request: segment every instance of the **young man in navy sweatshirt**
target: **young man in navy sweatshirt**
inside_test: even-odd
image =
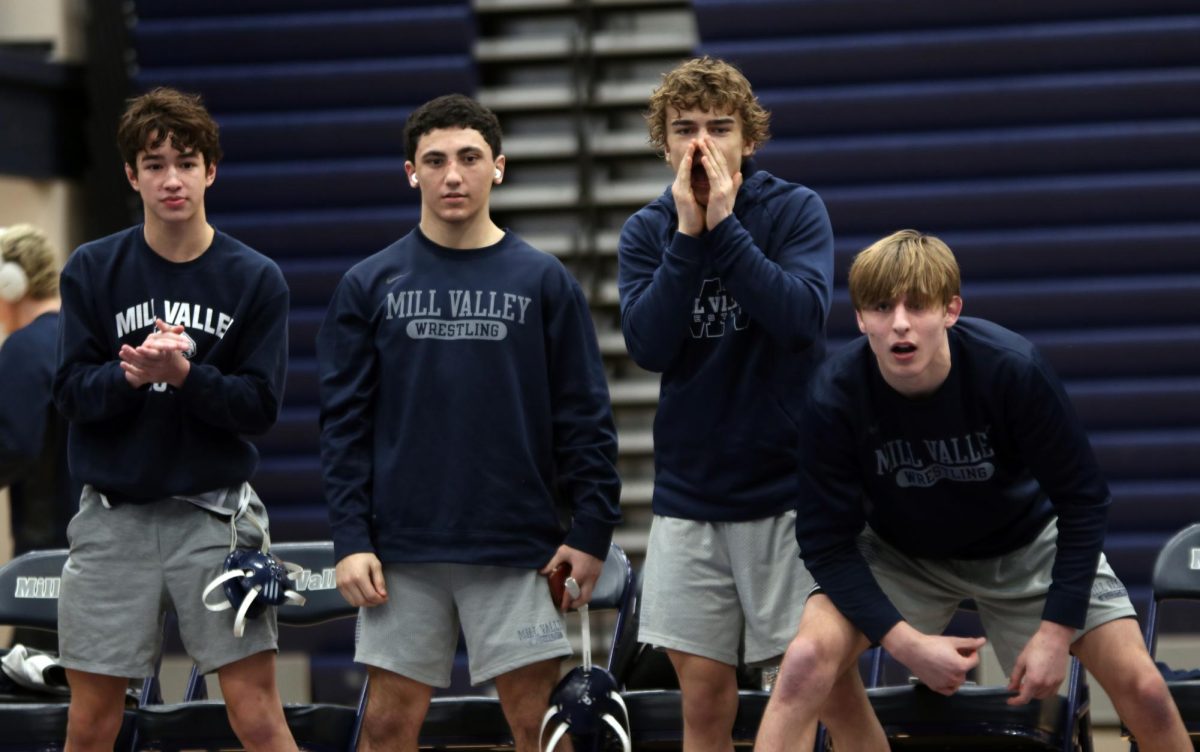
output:
[[[790,750],[840,673],[857,672],[857,656],[872,643],[880,643],[934,692],[953,694],[976,664],[985,639],[940,635],[962,599],[973,597],[1013,693],[1009,705],[1053,696],[1065,676],[1068,652],[1074,653],[1107,692],[1143,750],[1189,750],[1188,737],[1161,676],[1146,652],[1129,598],[1101,552],[1111,497],[1082,427],[1059,380],[1029,341],[989,321],[960,317],[959,269],[950,250],[938,238],[904,229],[861,251],[850,270],[850,293],[863,337],[827,361],[813,380],[803,423],[803,484],[808,504],[795,529],[804,558],[820,588],[809,600],[760,728],[756,750]]]
[[[797,422],[809,375],[823,356],[833,273],[833,236],[826,210],[815,192],[757,169],[750,157],[769,137],[768,118],[741,72],[724,61],[706,57],[685,62],[665,75],[646,112],[651,139],[676,177],[665,193],[627,220],[618,241],[622,329],[631,358],[644,368],[662,373],[660,398],[654,426],[655,476],[652,523],[644,572],[639,641],[666,649],[678,676],[683,698],[684,748],[690,752],[728,749],[738,704],[736,673],[741,642],[747,665],[777,662],[795,631],[811,579],[801,562],[793,539],[797,504],[804,504],[797,478]],[[837,710],[852,718],[868,710],[843,703]]]
[[[338,587],[349,602],[362,607],[356,660],[369,666],[370,690],[359,750],[413,750],[435,686],[448,687],[460,626],[465,636],[472,682],[493,679],[519,751],[533,752],[562,657],[572,652],[543,575],[566,562],[583,590],[573,606],[589,601],[619,519],[615,432],[605,378],[586,299],[577,283],[558,260],[496,225],[490,217],[490,192],[505,176],[499,122],[493,113],[463,95],[447,95],[418,107],[405,125],[407,178],[421,194],[420,227],[345,273],[318,334],[324,479],[336,552]],[[571,515],[565,531],[558,516],[565,506]]]
[[[221,573],[234,528],[241,546],[259,547],[267,525],[265,510],[247,482],[257,466],[258,452],[243,436],[264,433],[277,418],[286,372],[289,291],[276,264],[207,223],[204,198],[221,156],[217,126],[197,97],[161,87],[130,101],[118,127],[118,138],[128,181],[144,202],[144,223],[77,248],[62,272],[55,401],[69,423],[69,461],[72,474],[85,484],[78,511],[67,530],[71,553],[63,571],[59,604],[60,657],[72,689],[66,750],[111,750],[120,728],[128,678],[151,675],[161,646],[161,622],[168,606],[176,611],[184,646],[203,672],[217,671],[232,727],[248,750],[295,750],[274,680],[276,631],[273,608],[247,623],[243,637],[233,636],[234,611],[212,612],[201,602],[204,585]]]

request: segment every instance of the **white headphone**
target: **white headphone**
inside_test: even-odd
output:
[[[10,303],[15,303],[24,297],[29,287],[28,277],[24,269],[18,264],[12,261],[2,260],[0,264],[0,299]],[[5,233],[7,228],[0,227],[0,238]]]
[[[496,181],[502,180],[503,174],[499,167],[494,170],[494,177]]]
[[[418,177],[414,172],[414,174],[410,176],[410,183],[415,187],[418,183]]]

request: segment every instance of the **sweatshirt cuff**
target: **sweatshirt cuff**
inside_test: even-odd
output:
[[[358,553],[375,553],[375,549],[372,543],[367,525],[355,525],[349,530],[344,524],[342,529],[334,532],[333,537],[335,562],[339,562],[347,556]]]
[[[587,553],[603,561],[606,560],[613,535],[613,527],[593,520],[576,519],[566,537],[564,544],[570,547]]]
[[[736,215],[732,213],[709,231],[708,237],[711,248],[717,249],[713,254],[713,262],[719,271],[724,271],[738,255],[742,246],[741,238],[749,234]],[[749,243],[753,245],[753,239],[749,238]]]
[[[221,372],[213,365],[198,363],[192,363],[186,378],[178,391],[186,405],[209,404],[208,395],[212,394],[221,378]]]
[[[1083,628],[1086,622],[1087,611],[1090,604],[1090,594],[1079,596],[1058,592],[1052,590],[1047,597],[1042,616],[1043,620],[1052,622],[1077,629]]]
[[[703,237],[693,237],[684,233],[676,231],[668,248],[668,254],[682,262],[692,264],[700,264],[706,255],[708,245]]]

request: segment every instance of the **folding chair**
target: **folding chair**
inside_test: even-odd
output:
[[[68,555],[66,548],[26,552],[0,568],[0,623],[50,631],[57,631],[57,610],[62,570]],[[69,697],[29,694],[0,696],[0,751],[62,750],[66,737]],[[133,745],[134,712],[126,710],[115,747],[124,751]],[[157,699],[157,682],[150,676],[143,685],[141,701]]]
[[[1157,557],[1152,576],[1153,596],[1146,614],[1145,637],[1147,648],[1154,657],[1157,651],[1161,604],[1168,600],[1200,601],[1200,523],[1195,523],[1180,531],[1165,543]],[[1195,749],[1200,749],[1200,678],[1172,678],[1168,676],[1167,685],[1178,707]],[[1123,734],[1129,739],[1131,752],[1138,750],[1137,740],[1124,727]],[[1192,676],[1196,672],[1185,672]]]
[[[240,749],[240,744],[229,723],[225,703],[206,699],[206,687],[204,679],[193,665],[183,702],[144,706],[138,709],[136,719],[137,749],[170,752],[181,750],[219,750]],[[357,615],[358,609],[349,605],[336,589],[333,572],[335,564],[332,542],[275,543],[270,551],[285,561],[299,565],[304,570],[297,588],[308,600],[303,606],[283,605],[277,609],[277,622],[284,627],[307,627]],[[325,704],[289,704],[284,705],[285,718],[299,747],[314,752],[340,752],[351,749],[357,714],[353,706]]]
[[[419,746],[423,749],[445,750],[450,749],[511,749],[514,743],[510,728],[497,698],[480,696],[445,697],[433,697],[419,736]],[[616,623],[613,631],[614,643],[625,622],[632,593],[632,567],[623,550],[615,542],[610,547],[599,579],[593,591],[589,606],[591,610],[616,610]],[[359,707],[359,724],[365,711],[368,687],[364,686]],[[358,728],[354,738],[357,745]],[[608,662],[611,669],[612,654]]]
[[[629,615],[617,637],[611,669],[623,691],[622,695],[628,710],[632,737],[636,749],[678,749],[682,743],[683,724],[681,696],[675,671],[665,653],[638,641],[637,634],[640,620],[641,576],[640,572]],[[732,734],[735,747],[752,747],[770,694],[760,689],[761,681],[746,667],[738,666],[739,704]]]
[[[1078,660],[1071,656],[1065,693],[1045,700],[1034,700],[1023,706],[1008,706],[1005,701],[1012,695],[1004,686],[963,685],[953,696],[943,696],[910,679],[901,684],[887,685],[883,679],[888,658],[883,648],[875,647],[868,682],[868,696],[894,750],[1060,750],[1064,752],[1092,752],[1090,701],[1085,675]],[[962,609],[973,610],[972,604],[964,602]]]

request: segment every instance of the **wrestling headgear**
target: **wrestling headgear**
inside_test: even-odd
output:
[[[593,752],[599,752],[607,747],[608,732],[612,732],[624,752],[631,752],[631,736],[628,712],[620,693],[615,678],[607,670],[591,665],[590,622],[587,604],[577,608],[581,617],[583,658],[581,666],[572,670],[560,681],[551,694],[550,706],[543,718],[538,739],[544,738],[546,729],[554,722],[558,722],[544,748],[545,752],[552,752],[565,733],[571,732],[577,752],[583,752],[582,743]],[[567,577],[565,589],[572,599],[580,597],[580,587],[573,577]],[[590,740],[590,745],[585,744],[584,739]]]
[[[230,523],[233,528],[231,550],[224,560],[223,573],[208,583],[202,594],[202,602],[211,611],[221,611],[237,607],[233,631],[236,637],[243,636],[246,619],[257,617],[269,606],[277,606],[287,602],[302,606],[307,599],[290,587],[289,580],[293,580],[303,571],[300,566],[284,562],[267,552],[269,547],[269,534],[259,526],[263,541],[261,550],[236,548],[236,521],[244,512],[245,504],[239,504],[239,510]],[[227,601],[210,604],[207,596],[219,586],[223,588]],[[253,515],[246,518],[258,525]]]
[[[575,750],[583,752],[588,745],[580,746],[584,738],[591,738],[591,750],[606,750],[605,740],[610,732],[619,742],[623,752],[630,752],[631,748],[628,712],[619,692],[616,680],[607,670],[594,666],[589,671],[579,666],[571,671],[558,683],[551,696],[551,706],[543,718],[542,733],[553,723],[558,722],[544,749],[551,752],[564,734],[570,732],[576,741]]]

